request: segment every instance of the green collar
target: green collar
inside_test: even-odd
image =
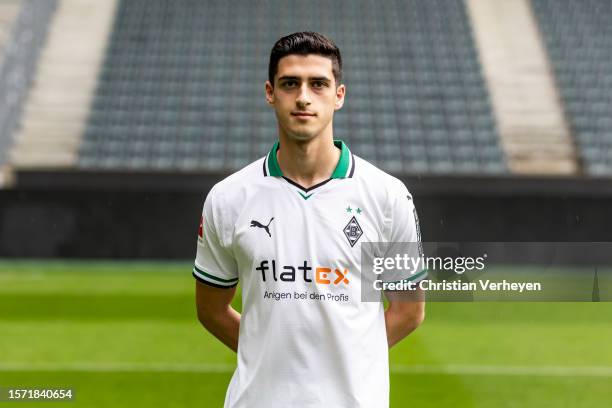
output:
[[[331,176],[331,179],[344,178],[352,176],[351,168],[354,168],[354,163],[350,167],[351,157],[351,152],[343,141],[339,140],[334,140],[334,145],[340,149],[341,149],[341,154],[337,165]],[[279,142],[277,141],[273,146],[268,155],[266,161],[267,162],[264,167],[265,173],[263,174],[275,177],[284,177],[278,163],[276,153],[279,148]]]

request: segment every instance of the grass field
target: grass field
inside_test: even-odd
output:
[[[71,388],[75,390],[75,401],[62,403],[20,403],[14,406],[125,407],[221,407],[236,356],[203,330],[196,320],[193,295],[194,285],[189,263],[29,262],[0,262],[0,387]],[[612,407],[612,303],[482,303],[428,303],[426,321],[415,333],[391,350],[391,407]],[[13,402],[0,402],[0,406],[12,406]]]

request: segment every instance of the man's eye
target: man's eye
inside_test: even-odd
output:
[[[284,87],[289,88],[294,87],[298,84],[297,83],[296,81],[288,81],[284,83]]]
[[[325,82],[320,81],[316,81],[312,83],[312,84],[314,88],[322,88],[326,86]]]

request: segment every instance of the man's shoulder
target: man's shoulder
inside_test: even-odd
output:
[[[209,194],[218,198],[223,197],[231,199],[238,195],[244,194],[247,190],[257,188],[261,183],[264,177],[263,166],[265,157],[262,157],[239,170],[233,173],[216,183],[211,190]]]
[[[355,172],[355,177],[358,181],[366,186],[370,192],[378,195],[382,198],[387,198],[391,195],[395,194],[399,194],[403,195],[410,194],[405,185],[400,179],[388,173],[364,159],[354,154],[356,171]]]

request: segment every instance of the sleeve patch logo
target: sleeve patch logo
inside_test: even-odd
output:
[[[200,242],[203,238],[203,223],[204,221],[203,216],[201,216],[199,225],[198,234],[198,240],[200,240]]]

